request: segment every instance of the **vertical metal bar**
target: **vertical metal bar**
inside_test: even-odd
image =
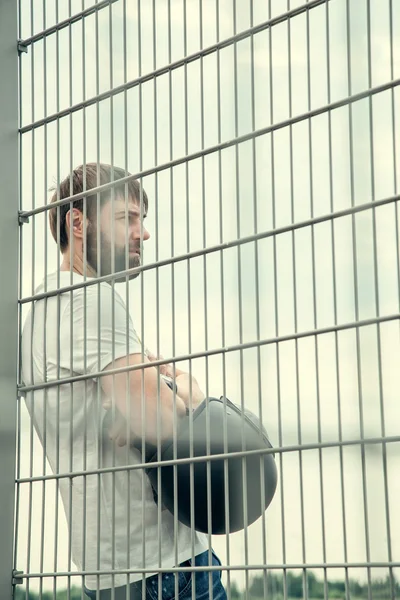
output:
[[[364,426],[361,369],[361,360],[360,355],[361,351],[360,334],[359,328],[357,328],[355,333],[356,339],[357,372],[359,415],[360,435],[361,441],[364,437]],[[366,473],[365,447],[360,445],[362,476],[363,500],[365,536],[365,543],[367,560],[370,555],[369,546],[369,536],[367,496]],[[357,248],[356,216],[352,215],[352,222],[353,259],[354,275],[353,283],[354,287],[355,321],[359,321],[358,280]],[[355,206],[354,157],[353,120],[353,107],[350,103],[349,110],[350,173],[351,199],[351,205]],[[352,91],[351,48],[350,21],[350,2],[347,0],[346,5],[346,23],[347,45],[347,64],[348,86],[348,94],[351,95]],[[371,569],[367,566],[368,588],[368,594],[369,600],[371,600]]]
[[[115,532],[116,511],[115,498],[115,471],[112,471],[111,527],[111,568],[115,570],[116,539]],[[116,273],[116,266],[115,255],[116,251],[115,226],[115,186],[110,189],[111,195],[111,258],[112,272]],[[112,14],[113,6],[110,2],[109,9],[109,58],[110,80],[110,89],[113,89],[114,80],[113,59],[113,21]],[[114,96],[112,95],[109,100],[110,104],[110,152],[111,174],[111,181],[114,181]],[[112,298],[112,361],[115,362],[115,280],[111,280]],[[115,599],[115,582],[114,575],[112,575],[111,600]],[[112,393],[114,399],[115,397],[115,376],[113,373],[112,380]],[[112,464],[115,468],[115,454],[116,446],[114,442],[112,454]],[[113,422],[115,419],[115,403],[113,400],[112,407],[112,412]]]
[[[281,373],[279,344],[275,344],[277,380],[278,429],[278,442],[279,446],[283,446],[282,416],[281,389],[280,375]],[[284,487],[284,457],[282,453],[279,462],[279,475],[281,498],[282,549],[283,564],[286,564],[285,518]],[[271,161],[271,189],[272,211],[272,227],[276,228],[276,204],[275,181],[275,139],[274,132],[271,132],[270,137]],[[274,235],[273,242],[273,253],[274,295],[275,335],[278,336],[279,328],[278,276],[277,271],[277,249],[276,238]],[[274,123],[274,97],[273,74],[272,45],[272,29],[268,31],[269,73],[269,92],[270,114],[270,123]],[[283,592],[284,600],[288,599],[287,578],[287,573],[285,568],[283,574]],[[271,19],[271,0],[268,1],[268,18]],[[296,387],[296,392],[298,396],[298,387]],[[299,461],[301,455],[299,452]]]
[[[391,94],[391,104],[392,108],[391,112],[392,126],[392,141],[393,163],[393,173],[394,179],[393,183],[394,185],[393,190],[394,194],[397,194],[398,185],[397,187],[397,155],[396,136],[395,134],[397,130],[396,125],[395,102],[395,90],[393,87],[390,92]],[[395,76],[394,73],[394,38],[393,15],[394,11],[393,4],[393,0],[389,0],[389,23],[390,55],[390,80],[393,81]],[[396,241],[398,241],[398,203],[395,203],[396,221]],[[399,248],[398,243],[395,247]],[[397,261],[399,258],[397,252]]]
[[[259,245],[257,241],[254,244],[255,280],[255,308],[256,330],[257,340],[261,339],[260,306],[259,260]],[[259,229],[258,224],[257,161],[257,143],[253,137],[252,144],[252,173],[253,195],[253,205],[254,233],[258,233]],[[252,131],[256,130],[255,87],[255,60],[254,37],[253,34],[250,38],[251,73],[251,123]],[[262,390],[261,363],[261,348],[257,345],[257,378],[258,400],[258,415],[261,423],[263,423]],[[262,562],[265,567],[267,564],[266,525],[266,517],[264,511],[261,516],[262,548]],[[260,455],[260,498],[261,506],[265,506],[265,494],[264,467],[263,457]],[[263,569],[263,599],[267,600],[267,569]],[[250,27],[254,27],[254,8],[253,3],[250,3]]]
[[[342,444],[339,449],[340,481],[341,503],[342,517],[344,562],[348,563],[347,534],[344,471],[344,456]],[[338,421],[338,438],[341,443],[343,438],[342,433],[341,379],[339,356],[339,335],[337,330],[334,335],[335,357],[336,381]],[[331,219],[331,251],[332,265],[333,287],[333,306],[334,324],[337,325],[338,321],[337,294],[335,241],[335,223]],[[329,187],[330,209],[332,214],[334,210],[333,169],[332,130],[332,114],[330,110],[328,113],[328,142],[329,164]],[[331,68],[330,45],[330,26],[329,15],[330,3],[326,3],[326,33],[327,77],[327,99],[328,105],[331,101]],[[345,586],[346,600],[350,600],[350,586],[348,569],[346,566],[345,571]]]
[[[87,477],[83,476],[83,500],[82,523],[82,569],[86,570],[86,539],[87,483]],[[84,226],[83,233],[83,277],[86,282],[87,276],[87,197],[85,196],[83,200],[83,222]],[[84,102],[86,98],[86,20],[82,19],[82,98]],[[84,360],[83,362],[85,374],[87,371],[87,288],[84,286],[83,293],[83,321],[84,337],[83,344]],[[86,142],[86,108],[83,108],[82,114],[83,146],[83,191],[87,190],[86,163],[86,155],[87,151]],[[83,470],[87,469],[87,432],[88,428],[87,407],[87,403],[85,400],[84,404],[84,429],[83,452]],[[85,595],[84,591],[85,577],[81,576],[81,600],[84,600]],[[85,399],[88,397],[88,381],[85,379]],[[82,0],[81,8],[84,9],[84,0]]]
[[[242,457],[242,464],[243,513],[244,525],[243,535],[244,539],[244,550],[245,566],[249,565],[248,546],[247,513],[247,483],[246,458]],[[242,249],[240,245],[237,248],[238,260],[237,258],[238,288],[238,306],[239,342],[243,344],[243,312],[242,289]],[[234,85],[234,124],[235,136],[238,137],[239,133],[238,67],[238,50],[236,41],[233,46],[234,58],[234,71],[233,75]],[[236,210],[237,232],[237,237],[239,240],[241,236],[240,217],[240,189],[239,172],[240,168],[239,153],[239,147],[235,144],[235,194]],[[242,451],[245,451],[244,440],[244,399],[243,350],[239,350],[239,359],[240,399],[242,413]],[[235,36],[237,32],[237,2],[234,0],[233,5],[233,32]],[[249,598],[249,572],[247,568],[245,571],[245,596],[246,600]]]
[[[0,448],[2,457],[0,471],[0,503],[1,507],[0,532],[1,545],[0,556],[0,597],[6,600],[11,600],[12,594],[11,584],[12,580],[15,483],[15,463],[17,411],[16,386],[17,378],[18,268],[18,134],[18,57],[16,43],[18,32],[18,3],[0,0],[0,72],[7,85],[0,85],[0,176],[2,183],[0,233],[0,256],[8,258],[2,262],[3,273],[2,279],[7,282],[0,295],[0,323],[1,339],[8,342],[0,344],[0,402],[2,414],[0,421]]]
[[[304,473],[303,468],[303,454],[299,451],[301,511],[302,535],[302,559],[303,563],[307,563],[306,554],[305,529],[304,498],[303,477]],[[310,205],[311,217],[313,213],[313,182],[312,129],[311,118],[307,120],[308,139],[308,148],[309,170],[308,174],[310,195]],[[306,36],[307,58],[307,105],[309,111],[311,104],[311,85],[310,62],[310,41],[309,18],[309,10],[306,13]],[[302,444],[302,438],[300,409],[301,402],[300,397],[299,374],[298,355],[297,356],[298,347],[298,342],[296,339],[296,377],[298,388],[297,398],[298,402],[298,427],[299,443]],[[315,294],[315,271],[314,248],[314,230],[311,226],[312,267],[313,294],[314,328],[316,320],[315,311],[316,311]],[[305,599],[309,596],[307,568],[303,569],[303,587]],[[316,348],[316,337],[314,337],[314,343]]]
[[[275,344],[277,379],[277,398],[278,420],[278,443],[280,447],[283,443],[282,422],[281,388],[280,377],[280,353],[279,344]],[[283,555],[283,564],[286,564],[285,518],[284,491],[284,470],[283,468],[284,458],[282,453],[279,462],[279,474],[281,498],[282,549]],[[272,227],[276,228],[276,204],[275,181],[275,143],[274,132],[271,132],[270,137],[271,167],[271,190],[272,212]],[[273,257],[274,299],[275,335],[278,336],[279,328],[279,313],[277,269],[277,250],[276,235],[273,238]],[[274,123],[274,97],[273,74],[272,39],[273,29],[268,30],[269,76],[269,92],[270,114],[270,123]],[[287,584],[287,576],[286,569],[284,569],[283,578],[283,590],[284,600],[287,600],[288,595]],[[268,19],[271,19],[271,2],[268,3]]]
[[[17,484],[16,489],[15,523],[14,542],[14,569],[18,571],[19,530],[20,514],[20,500],[23,489],[20,484]],[[17,405],[17,456],[16,473],[17,479],[20,475],[21,469],[21,450],[22,446],[21,441],[21,415],[23,398],[20,396]],[[18,135],[18,206],[19,210],[23,210],[22,183],[22,136]],[[21,345],[22,335],[22,307],[20,304],[18,312],[18,325],[19,353],[18,376],[18,384],[22,383],[22,349]],[[23,252],[24,248],[23,243],[23,237],[19,231],[19,282],[18,297],[22,296],[23,284]],[[23,73],[23,66],[20,54],[18,60],[18,85],[17,89],[21,90]],[[21,0],[18,1],[18,38],[21,39],[22,25],[21,12]],[[20,128],[22,124],[22,110],[21,91],[18,95],[18,124]],[[0,26],[0,36],[2,35]],[[0,129],[3,127],[1,122]],[[6,146],[2,143],[3,148]],[[3,589],[1,583],[0,588]],[[2,68],[0,62],[0,69]]]
[[[289,129],[289,169],[291,205],[291,222],[295,223],[294,183],[294,169],[293,146],[293,128],[290,124]],[[292,85],[292,57],[291,53],[292,49],[291,20],[287,22],[288,42],[288,89],[289,111],[289,118],[292,117],[293,108]],[[292,258],[294,302],[293,308],[294,314],[294,331],[298,332],[298,317],[297,294],[297,273],[295,256],[296,240],[295,232],[292,230]],[[298,341],[296,338],[295,343],[296,384],[296,395],[299,402],[299,389],[298,366],[299,358]],[[287,571],[284,569],[283,578],[285,599],[291,592],[287,588]],[[286,561],[286,542],[283,536],[283,548],[284,564]],[[287,8],[289,11],[290,5],[290,0],[287,0]],[[300,423],[300,414],[299,407],[297,417]],[[281,479],[281,488],[283,483]]]
[[[384,490],[386,535],[388,556],[387,560],[392,562],[392,549],[388,484],[387,451],[386,443],[382,443],[382,458]],[[379,401],[381,425],[381,434],[384,439],[386,435],[382,373],[382,357],[381,328],[378,323],[376,327],[377,341],[378,377],[379,395]],[[373,206],[372,211],[373,241],[374,265],[374,280],[375,294],[376,316],[380,316],[379,272],[377,239],[376,210]],[[369,96],[370,150],[371,180],[372,200],[376,200],[375,177],[374,146],[373,121],[373,98]],[[368,87],[371,88],[372,84],[372,56],[371,9],[370,0],[367,0],[367,46],[368,50],[367,54],[368,70]],[[395,581],[392,567],[389,567],[389,576],[391,591],[391,596],[395,597]],[[393,163],[394,172],[397,164]]]
[[[211,464],[208,460],[206,464],[207,478],[207,501],[208,523],[208,556],[209,564],[212,564],[212,539],[211,535],[212,529],[211,474]],[[205,126],[204,103],[204,65],[203,58],[201,55],[200,60],[200,119],[201,141],[201,149],[204,150],[205,146]],[[205,350],[208,351],[208,301],[207,278],[207,255],[203,255],[203,282],[204,304],[204,316]],[[206,209],[205,182],[205,159],[202,155],[201,162],[201,184],[202,194],[203,246],[205,249],[207,245],[206,226]],[[203,1],[199,0],[199,29],[200,49],[203,49]],[[210,415],[208,412],[206,424],[207,455],[211,454],[210,425]],[[209,395],[209,362],[208,357],[205,357],[206,387],[205,393],[207,398]],[[208,576],[209,596],[211,600],[213,597],[213,573],[209,571]],[[190,361],[190,375],[192,364]]]
[[[145,495],[146,491],[146,474],[143,468],[141,474],[142,509],[141,513],[142,517],[142,565],[146,566],[146,539],[145,535],[146,509]],[[138,127],[139,149],[139,171],[141,171],[143,166],[143,114],[142,87],[140,83],[139,88]],[[141,32],[142,23],[141,0],[137,0],[137,28],[138,76],[140,77],[142,73],[142,30]],[[146,415],[146,409],[144,383],[144,377],[142,377],[141,394],[141,409],[142,419],[141,426],[143,432],[144,430]],[[156,228],[156,261],[158,256],[157,213],[157,204],[155,208]],[[145,573],[142,573],[142,596],[146,595]],[[142,435],[142,444],[141,448],[142,456],[145,456],[145,439]],[[159,336],[159,327],[158,306],[157,309],[157,336]],[[143,308],[144,302],[143,294],[144,290],[142,286],[141,304]],[[142,313],[142,319],[141,323],[143,332],[144,326],[144,316]],[[142,344],[142,361],[144,358],[144,347]],[[159,342],[157,337],[157,353],[159,350]],[[159,387],[156,392],[159,393]],[[142,191],[141,193],[141,201],[142,199]]]
[[[195,535],[194,524],[194,466],[191,462],[189,466],[190,484],[190,511],[191,533],[191,558],[193,562],[195,557],[194,542]],[[190,210],[189,169],[188,161],[185,164],[185,186],[186,208],[186,242],[187,252],[190,252]],[[191,354],[192,344],[192,326],[191,321],[192,317],[191,308],[191,281],[190,260],[186,260],[187,274],[187,282],[188,320],[187,324],[188,328],[188,353]],[[185,62],[184,67],[184,94],[185,106],[184,110],[185,122],[184,128],[185,136],[185,154],[187,155],[189,151],[189,125],[188,102],[188,86],[187,65]],[[183,38],[184,56],[187,56],[187,43],[188,25],[187,6],[185,0],[183,3]],[[191,414],[189,420],[190,457],[194,457],[193,440],[193,419]],[[192,600],[195,596],[194,589],[192,592]],[[188,368],[191,369],[191,361]]]
[[[55,487],[55,497],[54,501],[55,505],[54,564],[54,572],[56,573],[58,569],[57,565],[58,561],[58,528],[59,506],[59,480],[56,480]],[[56,449],[55,468],[57,474],[59,471],[60,445],[59,443],[60,435],[60,386],[57,386],[56,426],[56,434],[57,444]],[[59,111],[60,107],[60,54],[59,33],[57,30],[56,34],[56,110]],[[57,146],[56,150],[57,188],[57,200],[60,200],[60,120],[57,118],[56,127],[56,142]],[[60,213],[60,208],[58,205],[57,210],[57,288],[60,288],[60,226],[61,222]],[[57,368],[57,378],[60,379],[60,354],[61,350],[60,345],[61,341],[58,335],[56,354]],[[60,328],[60,295],[57,295],[57,323],[56,325],[58,332]],[[57,592],[57,576],[54,576],[53,585],[53,594],[56,598]],[[58,20],[58,3],[56,3],[56,23]],[[46,328],[46,323],[44,319],[44,325]]]
[[[73,456],[74,452],[73,439],[74,407],[74,386],[73,382],[70,386],[69,442],[69,471],[73,472]],[[71,573],[72,559],[72,530],[73,508],[72,486],[70,483],[68,499],[69,505],[68,523],[69,521],[68,534],[68,548],[67,571]],[[73,196],[73,116],[71,112],[69,116],[69,155],[69,193]],[[69,73],[69,103],[71,107],[73,103],[73,78],[72,59],[72,27],[70,23],[68,30]],[[72,261],[70,259],[70,285],[73,285],[74,269],[74,236],[70,234],[69,239],[69,243]],[[74,294],[72,290],[70,293],[70,304],[71,308],[70,315],[69,332],[71,343],[74,338],[73,306],[74,302]],[[67,577],[67,600],[70,600],[71,594],[71,578],[69,574]],[[70,351],[70,375],[73,376],[74,370],[74,357],[72,351]],[[71,219],[71,223],[73,223],[73,202],[70,202],[69,208]],[[72,11],[71,0],[68,0],[68,9],[69,19],[72,15]]]
[[[46,502],[46,482],[42,481],[42,500],[41,523],[40,558],[40,573],[43,573],[44,567],[45,526]],[[47,404],[48,390],[44,390],[43,423],[43,439],[42,472],[44,476],[46,472],[47,426],[46,428],[47,415]],[[43,63],[44,85],[43,93],[44,113],[45,117],[47,114],[47,41],[45,37],[43,40]],[[43,212],[44,240],[44,291],[47,291],[47,260],[48,252],[47,247],[48,237],[47,220],[48,214]],[[44,133],[44,190],[46,190],[47,184],[47,124],[44,124]],[[47,352],[46,343],[46,331],[44,327],[43,336],[43,359],[42,372],[46,373]],[[43,27],[45,30],[46,24],[46,7],[45,0],[43,0],[42,10],[43,14]],[[42,599],[43,589],[43,577],[41,577],[39,584],[39,598]],[[47,298],[44,301],[44,314],[47,315]]]
[[[178,565],[178,529],[179,525],[177,516],[178,514],[178,495],[177,466],[173,464],[174,521],[173,525],[174,537],[174,564]],[[172,321],[171,325],[172,335],[172,356],[176,356],[176,317],[175,294],[175,266],[173,262],[171,265],[171,297]],[[172,78],[172,74],[169,70],[168,79],[169,105],[169,159],[173,160],[173,117]],[[170,202],[171,234],[171,256],[173,257],[175,253],[174,244],[174,189],[173,172],[171,169],[170,174]],[[176,390],[174,387],[173,438],[173,458],[177,459],[177,415],[175,407],[176,397]],[[172,17],[171,12],[171,0],[168,0],[168,62],[172,63],[172,42],[171,21]],[[178,598],[179,593],[178,576],[174,576],[175,591],[175,598]],[[173,362],[173,376],[176,377],[176,364]]]
[[[194,464],[190,463],[189,467],[190,485],[190,512],[191,534],[191,559],[193,564],[195,557],[195,531],[194,526],[195,522],[194,503],[195,492],[194,483]],[[187,274],[187,290],[188,312],[188,353],[191,354],[192,346],[192,307],[191,303],[192,293],[191,284],[192,286],[190,260],[186,260]],[[189,113],[188,90],[188,74],[187,65],[185,62],[184,69],[184,93],[185,107],[184,111],[185,119],[185,124],[184,128],[185,134],[185,154],[187,155],[189,151]],[[187,252],[190,252],[190,200],[189,177],[189,166],[187,161],[185,167],[186,226],[186,240]],[[184,23],[183,30],[183,38],[184,56],[187,56],[188,32],[189,27],[188,20],[188,14],[186,2],[183,2],[183,19]],[[194,457],[193,430],[193,417],[190,413],[189,422],[190,457]],[[192,591],[192,600],[195,600],[195,589],[193,586]],[[189,360],[189,373],[191,374],[192,363]],[[176,590],[178,589],[176,582]]]
[[[391,92],[391,110],[392,138],[393,168],[393,193],[397,195],[398,186],[397,179],[397,156],[396,133],[397,129],[395,95],[395,91],[392,87]],[[389,0],[390,13],[389,18],[390,60],[390,79],[394,80],[394,38],[393,15],[393,0]],[[396,248],[400,249],[399,217],[398,201],[395,204],[395,220],[396,242]],[[398,301],[398,305],[400,309],[400,262],[399,249],[396,253],[397,273]]]
[[[226,548],[226,565],[230,566],[230,538],[229,534],[230,530],[229,503],[229,480],[228,461],[224,459],[224,484],[225,506]],[[223,349],[226,345],[225,308],[224,281],[224,250],[219,251],[220,265],[220,273],[221,277],[220,281],[221,301],[221,342]],[[220,149],[218,155],[218,208],[219,230],[219,240],[222,245],[223,242],[223,220],[224,222],[223,207],[222,174],[222,154]],[[218,144],[222,142],[221,79],[221,56],[219,51],[217,51],[217,116],[218,138]],[[224,408],[226,405],[226,355],[222,352],[222,370],[223,386],[222,393],[224,400]],[[220,41],[220,5],[219,0],[216,1],[216,36],[217,42]],[[226,455],[228,450],[227,435],[227,418],[226,411],[224,411],[223,428],[224,452]],[[228,598],[230,597],[231,581],[231,573],[229,569],[227,571],[227,586]]]
[[[395,92],[393,88],[391,90],[391,112],[392,134],[393,171],[393,193],[397,195],[398,186],[397,183],[397,157],[396,134],[397,128],[395,106]],[[397,272],[398,306],[400,306],[400,263],[399,250],[400,246],[399,223],[399,216],[398,203],[396,202],[394,207],[395,215],[396,258]],[[394,80],[394,49],[393,16],[393,0],[389,0],[389,29],[390,51],[390,79]],[[395,594],[394,589],[395,580],[392,567],[390,570],[391,594],[393,598]],[[388,537],[388,559],[392,561],[392,550]],[[389,506],[387,506],[387,514],[388,522],[390,525],[390,519]],[[385,463],[388,458],[385,451]]]
[[[43,212],[44,220],[43,225],[44,229],[44,288],[47,292],[48,256],[48,229],[47,225],[48,213]],[[47,116],[47,51],[46,38],[43,39],[43,59],[44,81],[43,99],[44,105],[44,115]],[[47,128],[47,123],[44,126],[44,158],[43,179],[44,189],[46,192],[47,184],[47,163],[48,151]],[[47,442],[46,429],[44,426],[43,453],[43,476],[46,472],[46,452]],[[44,0],[42,8],[43,14],[43,28],[46,28],[46,4]],[[44,529],[42,535],[41,550],[42,548],[41,565],[41,571],[43,567]],[[45,486],[43,486],[43,505],[42,518],[44,521],[45,507]],[[43,418],[45,424],[46,422],[46,413],[47,402],[45,400],[44,407],[44,414]]]
[[[18,569],[19,518],[20,517],[20,510],[21,484],[17,483],[15,492],[16,496],[15,513],[14,544],[14,552],[13,565],[14,571]],[[21,468],[21,407],[22,397],[19,397],[17,404],[17,442],[16,465],[16,474],[17,480],[20,476]],[[18,163],[17,167],[18,175],[18,208],[22,211],[22,144],[21,135],[18,135]],[[22,352],[21,343],[22,333],[21,329],[22,319],[22,304],[18,305],[18,340],[19,344],[18,353],[18,384],[22,384]],[[18,297],[22,297],[23,281],[22,275],[23,271],[23,236],[19,233],[19,266]],[[18,95],[18,126],[21,127],[22,123],[22,105],[21,98],[22,64],[21,57],[19,54],[18,61],[18,88],[20,92]],[[18,39],[21,39],[22,33],[21,6],[21,0],[18,0]],[[2,35],[0,26],[0,36]],[[0,582],[0,592],[2,589]],[[0,125],[1,132],[2,122]],[[2,68],[0,62],[0,70]]]
[[[300,449],[298,458],[299,458],[300,500],[301,530],[302,563],[306,565],[305,525],[304,496],[303,477],[304,473],[303,468],[303,457],[302,452]],[[303,438],[301,424],[301,409],[300,386],[299,359],[299,345],[297,337],[295,343],[296,387],[297,420],[297,433],[299,446],[300,444],[301,447]],[[303,592],[305,600],[308,598],[307,572],[306,567],[302,570],[303,584]],[[293,254],[293,262],[295,266],[295,254]],[[295,275],[295,267],[292,268]],[[294,284],[296,287],[297,283],[295,280]],[[311,156],[309,156],[309,160],[311,161]],[[298,288],[294,287],[295,291]]]
[[[326,563],[326,544],[325,521],[324,493],[323,478],[323,459],[321,447],[318,451],[320,486],[320,500],[322,531],[322,550],[323,562]],[[314,336],[314,352],[316,375],[316,382],[315,382],[317,406],[317,420],[318,442],[322,443],[321,422],[321,412],[319,366],[318,335]],[[317,330],[318,326],[317,303],[315,245],[315,235],[314,226],[311,226],[312,277],[313,311],[314,312],[313,321],[314,329]],[[309,172],[310,192],[310,217],[314,218],[314,187],[313,164],[313,151],[312,122],[309,118],[308,123],[309,153],[309,160],[310,168]],[[311,61],[310,38],[310,12],[306,11],[306,18],[307,42],[307,100],[308,110],[311,111]],[[328,589],[327,578],[327,572],[325,567],[324,572],[324,598],[327,600]]]
[[[153,96],[154,100],[153,113],[153,117],[154,135],[153,139],[154,149],[154,165],[158,165],[158,119],[157,110],[158,104],[157,83],[157,79],[153,77]],[[156,248],[156,261],[159,261],[159,209],[158,194],[159,186],[158,173],[155,173],[155,226]],[[153,70],[155,70],[157,65],[157,34],[156,11],[156,0],[152,0],[152,42]],[[159,268],[156,266],[156,308],[157,330],[157,355],[160,355],[160,297],[159,274]],[[157,419],[157,460],[161,460],[161,445],[159,433],[161,429],[160,383],[159,377],[157,385],[157,407],[156,411]],[[162,496],[162,492],[158,498],[157,509],[157,526],[161,530],[162,514],[161,516]],[[158,541],[157,556],[158,568],[162,567],[161,537],[160,535]],[[158,571],[158,596],[162,598],[162,575]],[[161,492],[161,470],[157,468],[157,487]],[[145,587],[145,574],[143,574],[143,579],[142,586]]]
[[[97,521],[96,526],[97,530],[98,542],[96,551],[96,569],[100,571],[101,553],[101,501],[100,503],[102,482],[100,473],[97,477]],[[96,81],[96,96],[99,96],[100,84],[99,36],[99,14],[96,10],[95,19],[95,59]],[[96,154],[96,186],[100,185],[100,111],[99,102],[97,99],[96,104],[96,131],[97,135]],[[96,275],[100,274],[102,266],[100,236],[97,236],[96,251],[97,260],[96,269]],[[100,334],[101,329],[100,318],[101,305],[100,298],[100,283],[97,286],[97,310],[98,314],[97,327],[98,334]],[[100,232],[100,194],[96,193],[96,230]],[[100,576],[96,575],[96,598],[99,600],[100,596]],[[98,467],[102,467],[102,453],[101,444],[99,441],[98,446]],[[102,400],[101,386],[97,385],[97,400],[99,407]],[[97,423],[98,435],[100,435],[102,425],[101,414],[99,410]],[[98,367],[100,370],[100,356],[101,340],[99,335],[97,359],[98,357]]]
[[[27,571],[30,572],[31,554],[32,518],[33,488],[32,481],[29,485],[28,529],[27,552]],[[33,451],[34,429],[33,424],[35,416],[35,402],[34,400],[35,394],[32,394],[30,432],[29,459],[29,471],[31,478],[33,474]],[[34,294],[35,284],[35,236],[36,218],[32,217],[32,224],[31,251],[31,290]],[[35,93],[34,86],[35,74],[34,70],[35,66],[35,50],[33,46],[30,58],[31,86],[30,94],[31,98],[31,117],[33,120],[35,113]],[[35,136],[32,130],[31,141],[31,170],[32,200],[31,205],[34,210],[35,206]],[[33,35],[34,28],[33,19],[33,0],[30,1],[30,17],[31,35]],[[26,589],[27,596],[29,596],[30,580],[27,580]],[[34,320],[32,318],[31,327],[31,339],[33,339]],[[31,356],[31,369],[32,377],[34,372],[33,361],[33,356]]]
[[[130,560],[131,553],[130,542],[131,520],[131,495],[130,491],[131,481],[131,470],[126,470],[126,486],[127,490],[126,507],[127,538],[126,549],[126,563],[129,568]],[[123,14],[123,73],[124,83],[127,83],[127,0],[123,0],[123,4],[122,8]],[[128,107],[127,90],[124,90],[124,121],[125,125],[124,134],[124,164],[125,174],[128,174]],[[128,207],[128,183],[124,185],[125,202],[125,269],[129,268],[129,242],[128,238],[129,230]],[[125,398],[127,414],[126,421],[126,439],[129,440],[131,433],[131,406],[130,389],[129,385],[130,381],[130,373],[126,372],[125,383],[126,381],[126,398]],[[129,334],[129,277],[127,276],[125,282],[126,322],[126,354],[128,357],[130,353]],[[130,593],[129,574],[127,574],[126,581],[127,592],[126,599],[130,600]],[[130,442],[128,441],[126,445],[126,464],[129,464]],[[144,303],[142,300],[142,317],[143,319]],[[141,277],[142,285],[143,290],[143,277]]]

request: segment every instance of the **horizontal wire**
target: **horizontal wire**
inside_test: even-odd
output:
[[[169,573],[215,571],[228,571],[271,570],[319,569],[342,568],[350,569],[369,568],[396,568],[400,567],[400,561],[392,561],[370,562],[319,562],[269,564],[265,565],[259,564],[237,565],[231,565],[180,567],[182,566],[158,568],[157,567],[138,569],[118,569],[106,571],[87,570],[54,572],[22,574],[17,576],[25,579],[55,577],[80,576],[90,575],[94,576],[108,574],[108,575],[156,573]]]
[[[210,462],[230,458],[235,458],[257,456],[262,456],[270,454],[281,454],[293,452],[322,449],[357,446],[366,446],[370,445],[400,443],[400,436],[388,436],[382,437],[346,440],[338,440],[327,442],[322,442],[303,444],[297,444],[286,446],[259,449],[255,450],[241,451],[183,458],[179,458],[162,461],[156,461],[149,463],[141,463],[112,467],[105,467],[97,469],[36,476],[15,479],[16,484],[21,484],[48,481],[53,481],[63,479],[72,479],[79,477],[109,473],[124,472],[132,471],[142,469],[162,467],[185,464],[193,464],[201,462]]]
[[[276,25],[301,14],[326,2],[326,0],[313,0],[309,2],[241,32],[176,61],[147,73],[146,74],[128,82],[115,87],[84,101],[25,126],[21,127],[19,130],[22,134],[77,111],[114,96],[127,90],[131,89],[155,78],[168,73],[211,54],[268,29]]]
[[[189,162],[220,151],[278,130],[336,109],[394,88],[400,85],[400,78],[392,81],[361,92],[296,116],[234,138],[227,141],[184,156],[119,179],[81,192],[29,211],[21,211],[18,213],[20,217],[29,217],[71,202],[106,191],[116,186],[121,186],[135,179],[141,179],[145,177]]]
[[[147,363],[143,363],[116,368],[57,379],[40,384],[31,385],[25,386],[21,385],[17,386],[18,394],[22,398],[27,392],[42,390],[57,386],[80,382],[90,379],[97,379],[102,377],[155,367],[162,365],[200,358],[222,354],[274,344],[301,339],[314,336],[349,330],[372,325],[376,325],[400,319],[400,313],[345,323],[322,328],[288,334],[239,344],[211,349],[201,352],[185,354],[168,358],[158,359]]]
[[[25,39],[18,40],[18,43],[22,46],[27,47],[40,40],[67,27],[100,10],[106,7],[121,0],[102,0],[102,1],[85,9],[66,19],[50,27],[43,30],[32,36]]]

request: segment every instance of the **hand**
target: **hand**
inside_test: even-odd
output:
[[[175,378],[175,383],[177,387],[177,393],[178,397],[182,399],[187,407],[190,408],[190,395],[191,393],[191,399],[192,401],[191,406],[194,410],[205,398],[205,395],[200,388],[198,383],[196,379],[192,376],[187,373],[180,371],[182,373]]]
[[[175,375],[175,383],[177,387],[177,395],[185,404],[189,409],[190,393],[192,394],[192,408],[195,409],[205,398],[205,394],[202,392],[196,379],[187,372],[175,367],[175,372],[172,364],[170,362],[169,364],[159,365],[160,373],[161,374],[174,379]],[[149,360],[152,362],[163,359],[162,355],[157,356],[147,349],[146,348],[146,353]]]
[[[159,367],[160,374],[173,378],[174,377],[172,364],[170,363],[168,364],[164,364],[157,366],[157,370]],[[164,357],[161,355],[157,356],[154,354],[148,349],[146,349],[146,355],[150,362],[153,362],[158,360],[162,360]]]
[[[172,363],[167,364],[160,365],[156,368],[159,368],[161,374],[171,378],[177,377],[182,374],[186,374],[186,372],[175,367],[175,374],[174,369]],[[150,362],[153,362],[159,360],[163,360],[164,357],[160,354],[161,355],[157,356],[148,349],[146,349],[146,355]]]

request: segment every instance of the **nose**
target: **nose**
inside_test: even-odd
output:
[[[138,240],[142,239],[144,241],[148,240],[150,238],[150,234],[147,229],[143,226],[142,229],[142,233],[140,224],[132,230],[132,235],[133,239]]]

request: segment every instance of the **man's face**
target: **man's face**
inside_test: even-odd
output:
[[[113,203],[111,199],[103,205],[100,214],[100,235],[99,239],[100,257],[98,251],[97,218],[94,223],[90,222],[87,227],[87,262],[98,276],[102,276],[140,266],[144,241],[150,238],[148,231],[141,225],[140,206],[134,197],[129,199],[126,208],[125,198],[116,197]],[[129,280],[137,277],[139,273],[129,274]],[[143,206],[143,219],[146,217]]]

